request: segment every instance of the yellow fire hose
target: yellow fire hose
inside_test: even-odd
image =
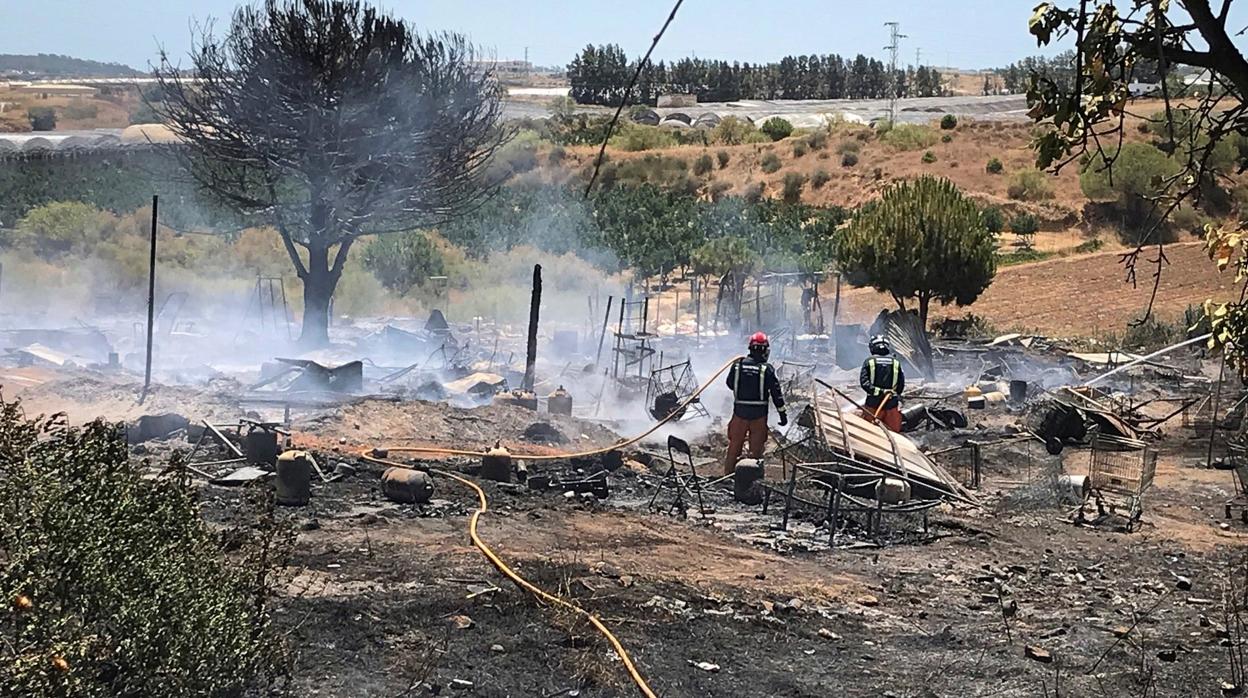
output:
[[[470,479],[444,470],[430,469],[431,473],[449,478],[472,489],[478,498],[478,506],[469,519],[469,533],[474,546],[504,575],[518,586],[545,601],[568,609],[586,618],[608,641],[624,663],[626,669],[642,695],[651,698],[657,697],[636,667],[624,647],[612,632],[595,615],[573,602],[545,591],[523,578],[489,547],[477,532],[480,516],[488,511],[487,497],[483,489]],[[679,414],[742,356],[731,358],[667,416],[641,434],[606,447],[582,452],[551,455],[531,455],[511,454],[518,458],[533,461],[561,460],[599,455],[635,444],[652,434]],[[487,456],[485,452],[429,447],[394,447],[386,450],[395,452],[477,457]],[[395,462],[375,455],[376,449],[369,449],[360,453],[361,459],[380,465],[411,469],[411,465]]]

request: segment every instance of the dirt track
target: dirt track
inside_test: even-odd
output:
[[[1141,316],[1148,304],[1156,254],[1155,247],[1142,254],[1137,286],[1126,283],[1120,252],[1113,251],[1056,259],[1002,268],[991,286],[976,303],[966,308],[933,308],[933,315],[963,316],[967,311],[986,318],[999,329],[1034,332],[1056,337],[1093,336],[1124,332],[1129,322]],[[1155,310],[1161,319],[1172,322],[1189,304],[1198,306],[1208,298],[1225,299],[1233,292],[1233,272],[1219,273],[1205,253],[1202,243],[1188,242],[1165,247],[1169,265],[1163,269]],[[850,322],[869,322],[882,307],[896,307],[890,299],[869,289],[855,289],[843,294],[842,311]]]

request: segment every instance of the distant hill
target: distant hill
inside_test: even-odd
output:
[[[28,78],[124,77],[140,76],[141,72],[123,64],[102,62],[52,54],[25,55],[7,54],[0,54],[0,76]]]

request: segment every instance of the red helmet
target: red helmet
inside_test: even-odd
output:
[[[769,339],[765,333],[761,332],[756,332],[750,337],[748,347],[752,351],[756,348],[761,348],[766,349],[770,347]]]

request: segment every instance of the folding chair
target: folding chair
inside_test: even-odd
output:
[[[669,434],[667,445],[668,451],[669,467],[659,484],[649,504],[650,511],[660,511],[655,505],[660,494],[666,488],[674,489],[675,495],[664,513],[671,515],[678,510],[682,518],[687,518],[687,506],[685,500],[686,495],[696,496],[699,516],[703,519],[709,511],[704,504],[700,479],[697,475],[689,444],[681,438]],[[676,453],[682,454],[691,474],[686,476],[677,468]]]

